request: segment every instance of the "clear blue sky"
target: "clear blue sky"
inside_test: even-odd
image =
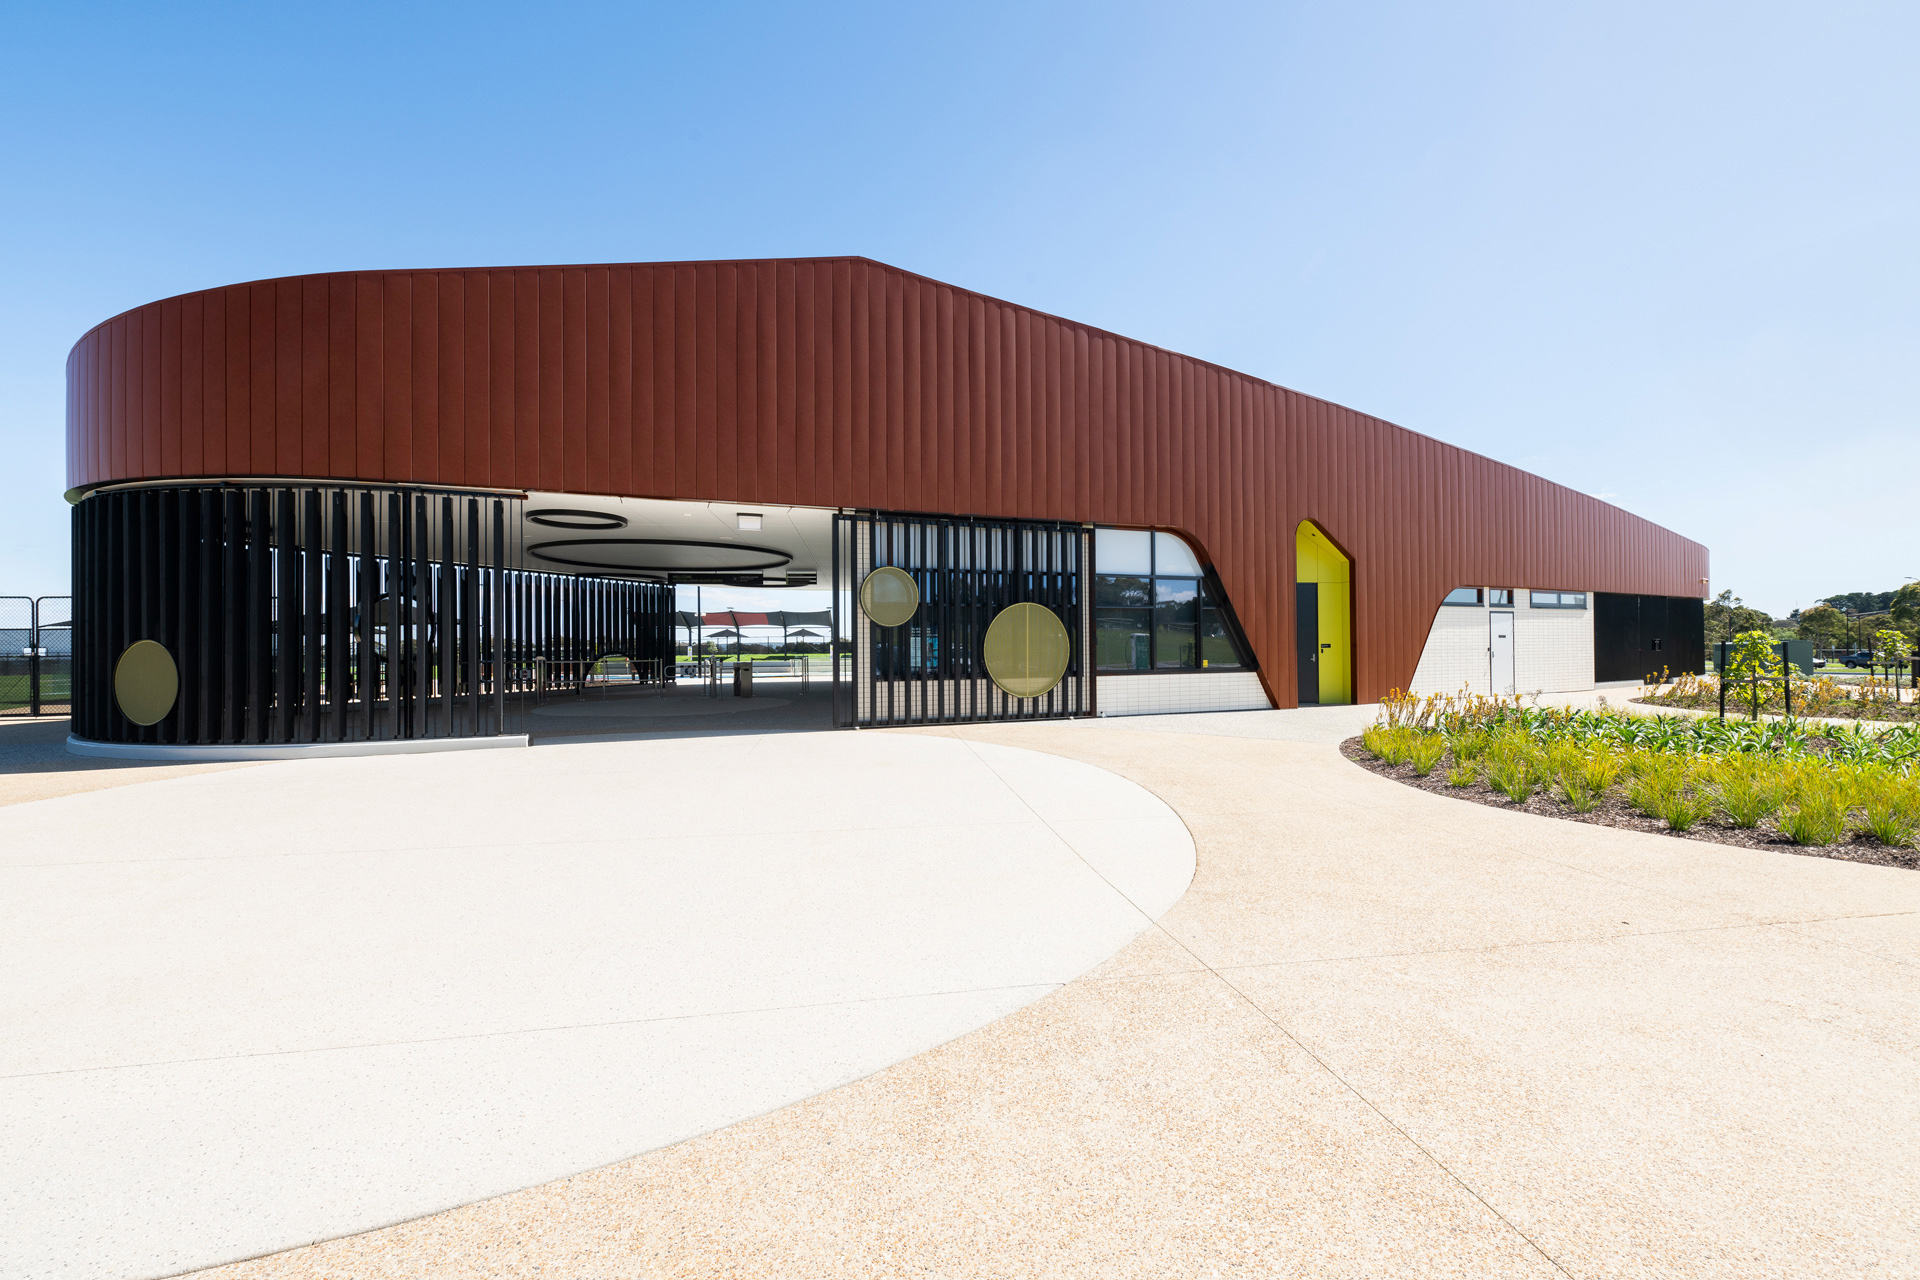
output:
[[[93,5],[0,3],[0,493],[0,594],[66,589],[62,370],[69,345],[94,322],[146,300],[248,278],[355,268],[860,254],[1182,351],[1344,403],[1594,493],[1710,545],[1715,582],[1778,614],[1832,591],[1891,589],[1920,568],[1920,6],[1904,4],[1166,4],[363,6]]]

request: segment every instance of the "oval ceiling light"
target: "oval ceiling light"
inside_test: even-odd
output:
[[[582,510],[560,509],[542,509],[527,512],[525,518],[530,522],[555,528],[586,530],[612,530],[626,527],[629,522],[625,517],[613,513]]]

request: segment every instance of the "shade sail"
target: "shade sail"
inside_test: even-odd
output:
[[[675,625],[688,628],[699,626],[712,627],[722,626],[743,627],[749,626],[796,627],[806,625],[831,625],[831,610],[813,611],[777,611],[762,613],[735,611],[714,611],[699,615],[687,610],[675,612]]]

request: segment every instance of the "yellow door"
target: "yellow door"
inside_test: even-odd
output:
[[[1302,521],[1296,535],[1296,582],[1318,584],[1319,701],[1323,704],[1353,701],[1351,639],[1351,562],[1312,521]]]

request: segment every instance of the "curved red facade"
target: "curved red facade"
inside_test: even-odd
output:
[[[427,483],[680,499],[955,513],[1157,527],[1182,531],[1215,563],[1278,706],[1295,705],[1292,624],[1295,526],[1311,518],[1352,556],[1355,695],[1364,702],[1409,682],[1440,598],[1457,584],[1480,582],[1701,597],[1707,548],[1594,498],[1391,424],[1215,365],[858,258],[338,273],[271,280],[186,294],[132,310],[87,332],[69,355],[68,472],[72,488],[143,479],[260,476]]]

